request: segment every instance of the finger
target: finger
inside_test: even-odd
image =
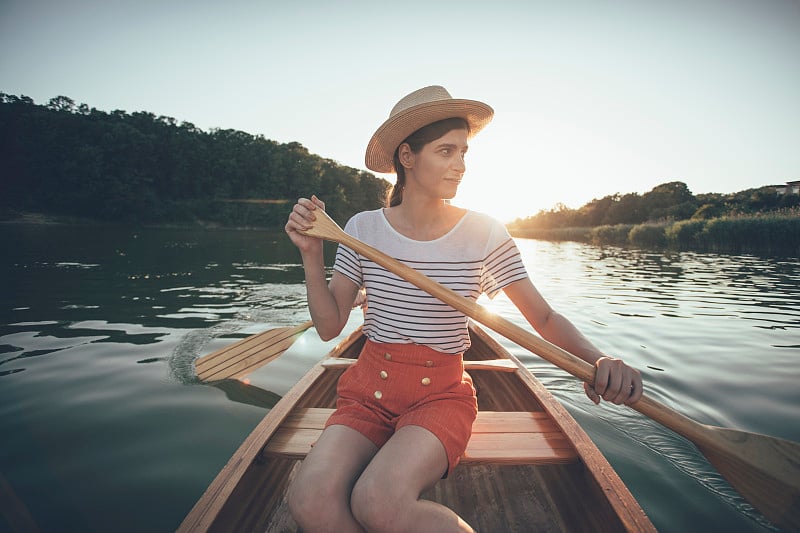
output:
[[[626,403],[629,398],[632,391],[632,385],[628,384],[623,384],[618,392],[613,398],[609,400],[616,405],[622,405]]]
[[[594,391],[601,396],[606,392],[609,381],[609,369],[606,363],[607,357],[599,358],[595,363],[595,368]]]
[[[311,199],[314,204],[324,210],[325,208],[325,203],[317,197],[315,196],[317,195],[312,195]]]
[[[313,212],[318,208],[310,199],[300,198],[293,208],[293,212],[297,213],[303,217],[310,221],[317,220]]]
[[[633,368],[633,382],[631,386],[631,392],[629,398],[625,401],[626,405],[630,405],[640,400],[643,395],[643,384],[640,372]]]
[[[309,228],[317,218],[314,212],[317,208],[309,200],[304,201],[306,202],[295,204],[291,214],[297,215],[294,220],[299,220],[301,224],[309,225]]]
[[[594,388],[588,383],[584,382],[584,390],[587,396],[593,403],[598,404],[600,403],[600,396],[596,393]]]
[[[617,405],[634,403],[633,397],[635,393],[638,393],[637,400],[641,397],[642,391],[641,377],[638,371],[622,363],[622,375],[623,377],[619,393],[613,401]]]
[[[298,211],[293,211],[290,215],[286,226],[290,226],[292,230],[297,231],[310,229],[312,226],[311,221],[305,216]]]
[[[623,402],[629,397],[630,389],[630,382],[625,375],[625,365],[619,360],[613,360],[610,364],[609,375],[610,373],[609,384],[606,393],[603,398],[618,405]]]

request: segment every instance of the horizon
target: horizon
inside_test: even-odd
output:
[[[468,1],[457,9],[409,0],[402,11],[356,0],[335,5],[309,0],[286,6],[254,1],[213,2],[177,0],[168,4],[126,1],[108,3],[91,0],[71,2],[6,0],[0,7],[0,87],[5,93],[29,96],[41,105],[60,94],[103,111],[149,112],[194,124],[202,130],[235,129],[284,143],[298,142],[316,155],[364,171],[363,152],[367,141],[400,97],[424,85],[442,84],[454,97],[481,100],[495,108],[495,120],[470,142],[467,172],[453,203],[489,214],[505,222],[563,204],[573,209],[610,194],[643,193],[664,182],[683,181],[694,194],[728,193],[800,179],[800,101],[795,90],[800,84],[800,3],[789,0],[706,0],[652,4],[621,0],[601,4],[587,0],[560,3],[511,1],[489,6]],[[404,16],[414,16],[413,38],[403,39]],[[393,176],[375,174],[392,183]]]

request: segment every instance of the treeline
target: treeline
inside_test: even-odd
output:
[[[531,217],[514,221],[512,227],[520,231],[565,228],[608,226],[623,224],[635,224],[693,219],[704,220],[726,216],[741,216],[780,212],[800,207],[800,194],[778,194],[774,188],[769,186],[728,194],[713,193],[694,195],[685,183],[676,181],[658,185],[648,192],[641,195],[634,193],[609,195],[592,201],[577,209],[571,209],[561,204],[550,210],[543,210]]]
[[[604,245],[660,247],[726,252],[756,252],[800,254],[800,194],[778,194],[774,187],[767,186],[729,194],[707,194],[693,195],[683,182],[670,182],[658,186],[642,196],[634,193],[612,195],[590,202],[578,209],[570,209],[562,205],[550,210],[540,211],[537,215],[512,222],[508,227],[514,236],[551,240],[569,240]]]
[[[26,211],[99,220],[149,224],[202,222],[231,226],[283,226],[292,200],[314,193],[325,199],[328,211],[338,220],[345,220],[356,212],[381,206],[389,184],[376,176],[312,154],[298,142],[281,143],[233,129],[216,129],[206,132],[187,122],[146,112],[100,111],[61,95],[43,105],[36,105],[31,98],[0,93],[0,208],[7,213]]]

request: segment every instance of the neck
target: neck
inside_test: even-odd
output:
[[[403,235],[416,240],[433,240],[442,236],[451,230],[464,214],[464,210],[450,205],[443,199],[428,199],[412,194],[404,197],[400,205],[385,209],[387,218],[392,226]]]
[[[453,208],[442,199],[435,199],[421,198],[415,195],[408,195],[403,198],[402,203],[395,207],[400,215],[410,223],[421,226],[428,226],[444,217]]]

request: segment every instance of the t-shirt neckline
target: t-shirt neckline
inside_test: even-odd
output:
[[[424,244],[436,243],[450,236],[463,224],[465,219],[469,216],[470,212],[469,210],[465,210],[465,212],[453,227],[441,236],[431,240],[419,240],[413,239],[403,234],[393,227],[386,216],[384,207],[379,210],[383,222],[389,230],[400,238],[410,242]]]

